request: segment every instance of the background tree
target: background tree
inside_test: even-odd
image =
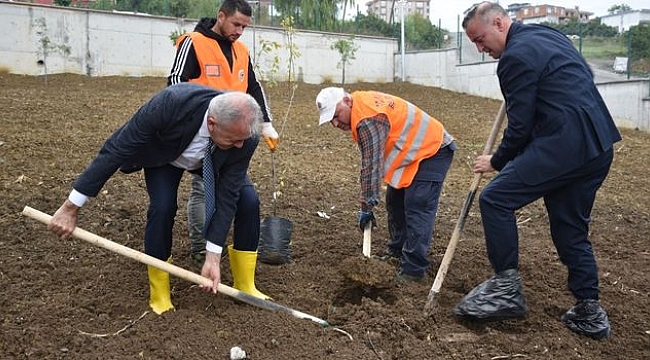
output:
[[[614,14],[622,12],[624,12],[632,10],[632,9],[629,5],[625,4],[617,4],[619,5],[614,5],[612,6],[607,10],[609,14]]]
[[[344,1],[340,0],[275,0],[274,5],[282,17],[292,16],[296,24],[305,29],[322,30],[335,30],[337,23],[338,5]]]
[[[647,73],[650,71],[650,24],[644,23],[639,25],[631,26],[629,30],[624,35],[623,37],[627,42],[629,38],[630,53],[630,57],[629,61],[632,61],[634,65],[640,67],[640,72]]]
[[[618,35],[618,29],[601,23],[600,17],[583,24],[577,19],[571,19],[566,22],[558,24],[545,22],[544,25],[554,28],[567,35],[578,35],[584,37],[588,36],[603,37],[614,37]]]
[[[299,29],[304,29],[324,31],[334,31],[346,33],[400,38],[400,23],[388,23],[373,14],[364,15],[360,13],[351,21],[338,16],[342,8],[344,15],[349,5],[354,4],[355,0],[273,0],[274,14],[269,14],[268,9],[253,4],[253,14],[255,18],[255,24],[282,26],[282,21],[288,17],[293,18],[292,27]],[[215,17],[222,0],[97,0],[90,5],[92,9],[128,11],[183,18],[198,19],[205,17]],[[429,20],[418,14],[406,16],[405,22],[406,34],[406,44],[408,49],[427,49],[439,47],[444,36],[444,32],[431,24]]]
[[[406,49],[413,50],[430,49],[439,46],[442,42],[443,33],[433,25],[431,23],[429,19],[424,17],[420,13],[416,13],[405,17],[405,33]]]
[[[359,34],[379,36],[394,37],[398,37],[400,33],[399,26],[395,24],[391,25],[386,22],[378,17],[374,14],[362,15],[364,14],[358,14],[356,20]]]
[[[347,39],[341,39],[337,41],[331,45],[331,49],[339,51],[340,59],[338,65],[342,70],[342,79],[341,86],[345,86],[345,73],[346,65],[351,64],[352,60],[356,59],[355,55],[357,50],[360,48],[355,44],[353,35]]]
[[[90,5],[91,8],[101,10],[110,10],[129,11],[146,13],[154,15],[161,15],[182,18],[194,18],[198,19],[204,17],[215,17],[219,6],[220,2],[217,3],[213,0],[97,0]]]

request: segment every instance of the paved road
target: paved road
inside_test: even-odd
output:
[[[628,77],[626,73],[618,73],[613,71],[614,60],[607,60],[593,61],[587,60],[592,69],[596,83],[604,82],[621,81],[628,80]],[[630,79],[645,79],[642,77],[634,76],[630,76]]]

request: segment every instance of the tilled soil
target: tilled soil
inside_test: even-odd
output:
[[[650,196],[648,186],[649,134],[623,129],[623,141],[615,145],[614,165],[598,196],[593,213],[591,236],[600,269],[601,303],[610,315],[613,338],[599,342],[571,333],[558,319],[575,301],[566,288],[566,271],[552,246],[544,204],[537,202],[519,211],[521,273],[530,312],[526,320],[478,324],[460,322],[450,312],[467,291],[492,275],[484,249],[481,219],[475,206],[471,210],[454,257],[436,301],[433,317],[422,315],[427,296],[472,181],[471,162],[482,151],[500,102],[406,83],[350,85],[349,90],[375,89],[407,98],[441,120],[458,141],[459,148],[444,186],[430,255],[431,267],[423,283],[362,283],[350,280],[350,266],[362,257],[362,234],[356,227],[359,155],[350,135],[328,126],[318,128],[314,100],[320,86],[299,84],[295,92],[285,83],[267,87],[281,143],[274,157],[275,186],[272,181],[271,154],[263,143],[256,152],[250,171],[259,192],[263,217],[277,215],[293,222],[291,263],[282,265],[257,264],[257,286],[277,303],[326,321],[330,327],[280,311],[269,311],[234,300],[224,295],[211,296],[184,279],[172,278],[172,297],[176,310],[159,316],[149,312],[146,265],[78,239],[60,240],[46,230],[44,225],[20,214],[26,205],[52,215],[68,194],[73,180],[91,160],[106,137],[154,93],[166,86],[163,78],[94,78],[72,75],[37,77],[0,74],[0,290],[0,359],[228,359],[231,347],[239,346],[253,359],[650,359],[650,303],[647,290],[650,255],[648,245]],[[82,208],[78,227],[142,252],[147,200],[142,173],[129,175],[115,174],[98,197]],[[183,180],[174,235],[173,264],[191,270],[185,206],[189,188],[189,176]],[[381,204],[376,211],[379,227],[372,234],[372,254],[382,254],[387,235],[385,210]],[[232,284],[227,260],[221,276],[225,285]],[[273,203],[273,188],[282,195]]]

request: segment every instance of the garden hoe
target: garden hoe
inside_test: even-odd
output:
[[[482,173],[475,174],[467,197],[465,201],[459,217],[444,255],[433,284],[429,292],[427,300],[424,309],[424,313],[427,317],[433,314],[435,307],[435,296],[439,293],[445,276],[453,256],[471,206],[477,191]],[[500,108],[491,130],[489,137],[483,151],[483,155],[487,155],[491,153],[493,146],[506,114],[506,106],[504,101]]]
[[[180,278],[194,283],[199,285],[212,286],[212,280],[197,274],[130,248],[116,243],[77,227],[72,234],[75,237],[145,264],[158,268]],[[270,301],[258,298],[228,286],[218,283],[217,291],[238,300],[267,310],[284,312],[301,319],[307,319],[317,323],[323,327],[329,327],[329,324],[324,320],[278,304]],[[23,214],[47,225],[51,220],[51,216],[34,209],[26,206],[23,211]]]

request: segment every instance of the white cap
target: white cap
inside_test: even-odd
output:
[[[343,88],[335,87],[329,87],[322,89],[316,98],[316,104],[319,110],[319,126],[331,121],[334,116],[336,109],[337,104],[344,98],[345,92]]]

